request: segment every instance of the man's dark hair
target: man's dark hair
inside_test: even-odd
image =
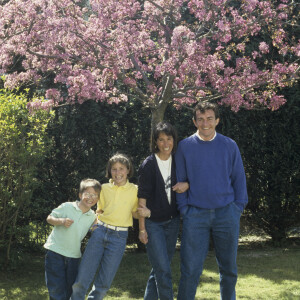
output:
[[[193,113],[193,117],[195,121],[196,119],[196,111],[198,111],[198,109],[201,113],[205,113],[205,111],[209,110],[213,110],[215,114],[215,118],[218,119],[219,117],[219,112],[218,105],[214,103],[208,102],[198,102],[196,106],[194,108]]]

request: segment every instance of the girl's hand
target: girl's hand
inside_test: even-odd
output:
[[[178,193],[183,193],[189,189],[189,183],[187,182],[179,182],[175,184],[172,188],[172,190]]]
[[[139,215],[139,217],[148,218],[151,216],[151,212],[144,204],[140,204],[140,205],[137,209],[137,211]]]
[[[148,236],[146,230],[140,230],[139,233],[139,240],[142,242],[140,243],[147,244],[148,242]]]

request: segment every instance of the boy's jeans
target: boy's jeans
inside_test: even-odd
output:
[[[100,224],[93,232],[85,250],[80,264],[77,279],[73,286],[72,300],[83,300],[94,279],[94,284],[90,293],[89,294],[88,299],[95,299],[99,300],[103,299],[111,285],[123,256],[125,250],[128,231],[116,231],[105,227]]]
[[[239,231],[239,226],[241,211],[237,205],[233,202],[224,207],[215,209],[203,209],[191,206],[183,213],[183,226],[181,246],[181,275],[178,294],[178,300],[194,300],[199,279],[203,269],[203,264],[207,254],[209,246],[210,234],[214,243],[215,252],[220,274],[220,291],[222,300],[236,300],[235,287],[237,280],[237,266],[236,262],[237,254]]]
[[[45,258],[45,274],[46,284],[49,292],[49,296],[51,300],[67,300],[70,298],[72,291],[72,286],[75,281],[77,274],[80,258],[72,258],[66,257],[48,249]]]
[[[169,220],[160,222],[156,222],[146,219],[146,228],[148,236],[148,242],[146,245],[148,258],[152,266],[152,269],[148,280],[144,298],[144,300],[154,300],[158,299],[165,300],[172,300],[173,298],[172,279],[171,268],[170,264],[175,251],[179,228],[180,222],[179,216]]]

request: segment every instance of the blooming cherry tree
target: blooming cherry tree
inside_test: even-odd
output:
[[[222,104],[229,105],[236,111],[243,107],[250,109],[258,106],[276,109],[285,102],[284,97],[278,94],[281,88],[294,83],[299,77],[299,69],[300,43],[294,34],[299,25],[296,2],[287,0],[244,0],[240,1],[220,0],[88,0],[10,0],[0,6],[0,73],[6,74],[5,87],[15,87],[26,81],[41,84],[46,76],[54,76],[53,87],[45,92],[52,106],[61,102],[80,103],[89,99],[112,102],[126,101],[131,95],[138,99],[151,109],[154,123],[162,119],[166,108],[171,103],[178,105],[191,105],[198,101],[217,101]],[[18,63],[22,64],[21,70],[13,67]],[[36,106],[39,102],[34,102],[31,106]]]

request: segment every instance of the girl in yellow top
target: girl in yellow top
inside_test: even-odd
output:
[[[102,189],[100,195],[100,199],[97,204],[98,222],[89,240],[81,261],[77,278],[73,286],[72,300],[84,300],[87,292],[94,279],[94,283],[91,291],[87,299],[103,299],[111,284],[119,266],[125,249],[128,232],[128,227],[133,225],[132,216],[138,218],[137,208],[138,204],[137,191],[137,186],[127,181],[133,174],[133,167],[131,162],[128,157],[122,154],[115,154],[108,162],[106,172],[106,176],[110,179],[109,183],[102,185]]]

